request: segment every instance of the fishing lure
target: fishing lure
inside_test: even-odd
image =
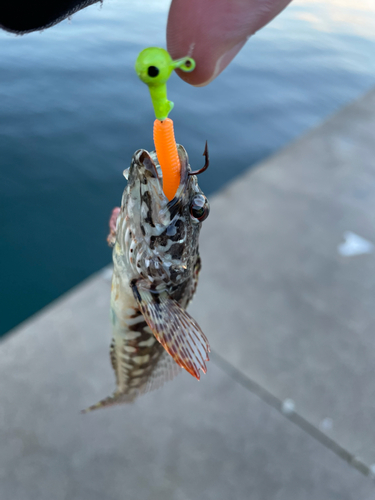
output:
[[[167,99],[167,88],[166,84],[173,70],[178,68],[188,72],[195,70],[195,61],[191,58],[186,57],[178,60],[173,60],[167,51],[161,48],[152,47],[144,50],[140,53],[136,61],[135,68],[137,74],[141,80],[148,86],[156,117],[153,133],[155,147],[158,158],[163,174],[163,189],[165,194],[170,201],[173,198],[178,188],[180,181],[180,165],[174,133],[173,122],[168,116],[169,113],[173,108],[175,104]]]
[[[128,182],[123,194],[121,208],[114,209],[110,221],[109,243],[113,248],[113,272],[111,298],[111,319],[113,327],[113,337],[110,349],[110,357],[116,380],[116,389],[113,394],[84,411],[132,401],[139,395],[160,387],[166,380],[170,380],[183,368],[199,380],[201,371],[205,373],[210,349],[207,339],[196,321],[187,313],[186,309],[196,290],[201,264],[199,253],[199,236],[202,223],[209,215],[209,202],[199,187],[197,175],[205,171],[209,164],[207,142],[204,153],[205,165],[195,172],[190,167],[186,150],[180,145],[176,146],[180,169],[178,189],[172,200],[167,199],[164,190],[166,172],[162,170],[157,150],[150,153],[142,149],[135,152],[129,168],[123,172]]]

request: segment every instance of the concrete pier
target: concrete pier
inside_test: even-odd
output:
[[[211,215],[204,225],[201,241],[203,267],[198,292],[190,310],[209,339],[214,354],[200,383],[184,373],[158,391],[139,398],[134,404],[81,415],[79,411],[112,392],[115,386],[108,356],[110,326],[108,317],[110,285],[109,269],[103,270],[17,328],[0,345],[0,500],[139,500],[249,499],[254,500],[371,500],[375,498],[375,388],[375,249],[375,89],[296,142],[242,176],[211,200]]]

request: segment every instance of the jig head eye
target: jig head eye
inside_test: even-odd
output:
[[[166,83],[170,76],[173,70],[178,68],[188,72],[193,71],[195,67],[195,63],[193,59],[187,57],[177,60],[173,60],[167,51],[161,48],[151,47],[144,50],[139,54],[135,65],[135,69],[138,76],[144,83],[148,85],[155,112],[156,118],[163,122],[173,107],[173,103],[167,100],[167,92]]]
[[[155,66],[149,66],[147,72],[148,76],[152,77],[153,78],[157,77],[159,74],[159,69]]]

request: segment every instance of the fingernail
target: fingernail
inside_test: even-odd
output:
[[[208,85],[212,81],[221,73],[242,48],[246,42],[248,38],[247,38],[234,46],[219,57],[215,65],[213,73],[209,79],[203,83],[194,86],[199,87]]]

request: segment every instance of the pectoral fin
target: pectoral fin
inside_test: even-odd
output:
[[[185,369],[199,380],[200,378],[199,368],[205,373],[207,372],[205,361],[209,360],[208,354],[210,351],[208,341],[197,323],[175,300],[171,299],[166,292],[158,293],[154,293],[144,287],[138,283],[132,283],[133,294],[144,317],[148,325],[156,338],[173,358],[179,366]]]

